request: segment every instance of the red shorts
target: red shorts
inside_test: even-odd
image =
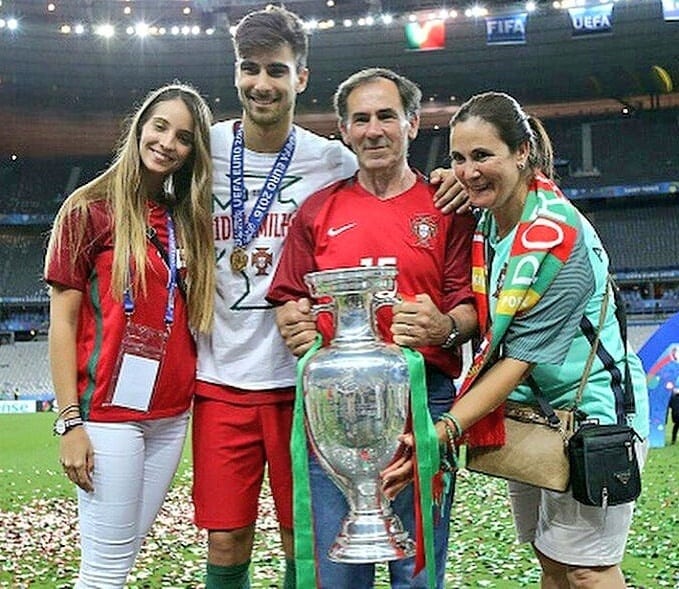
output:
[[[267,465],[270,485],[280,525],[285,528],[292,528],[292,471],[289,445],[292,427],[294,390],[286,389],[273,396],[270,391],[261,393],[224,387],[198,382],[193,415],[193,467],[194,471],[193,498],[196,526],[210,530],[218,530],[242,528],[255,523],[258,511],[258,502],[265,469]],[[216,388],[223,392],[224,399],[215,399]],[[247,402],[239,403],[239,396],[247,396]],[[253,398],[259,398],[262,403],[253,403]]]

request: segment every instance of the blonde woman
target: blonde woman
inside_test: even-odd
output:
[[[54,430],[60,437],[60,461],[68,478],[77,485],[82,557],[77,587],[123,587],[144,538],[159,511],[179,461],[186,432],[195,379],[196,352],[192,332],[210,331],[214,296],[214,250],[211,227],[211,164],[209,152],[210,110],[194,88],[176,83],[152,92],[132,117],[113,164],[101,175],[75,191],[63,205],[56,218],[45,262],[45,279],[51,286],[49,351],[53,382],[60,412]]]

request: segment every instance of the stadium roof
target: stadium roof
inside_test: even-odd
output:
[[[387,0],[289,0],[286,5],[307,20],[310,30],[310,85],[298,101],[300,117],[314,128],[330,132],[335,124],[329,113],[332,95],[338,83],[360,67],[388,66],[416,81],[422,87],[427,125],[445,124],[456,105],[476,92],[492,89],[510,92],[525,105],[541,105],[537,113],[547,116],[594,113],[628,104],[632,109],[679,106],[679,21],[664,20],[662,0],[619,0],[608,17],[610,28],[580,32],[575,29],[568,11],[549,2],[538,2],[534,11],[528,13],[524,4],[492,1],[484,4],[487,14],[465,15],[472,5],[465,2]],[[233,84],[233,52],[230,41],[230,27],[249,10],[266,4],[249,0],[53,0],[53,11],[44,0],[0,0],[0,130],[0,153],[12,152],[14,145],[34,155],[54,148],[44,130],[109,119],[114,137],[121,117],[152,88],[176,79],[193,83],[209,100],[218,118],[239,112]],[[426,23],[436,19],[444,21],[436,31],[445,35],[442,49],[425,51],[407,48],[406,25],[416,28],[409,38],[411,48],[424,39]],[[599,0],[577,0],[595,9]],[[100,130],[108,148],[112,147],[110,135]],[[527,14],[521,32],[520,14]],[[501,18],[506,24],[487,20]],[[113,29],[99,28],[108,23]]]

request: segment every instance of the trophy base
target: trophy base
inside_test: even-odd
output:
[[[386,516],[378,514],[356,517],[348,516],[343,523],[342,529],[328,553],[329,559],[334,562],[352,564],[364,564],[397,560],[411,557],[415,555],[415,543],[403,529],[401,522],[395,515]]]

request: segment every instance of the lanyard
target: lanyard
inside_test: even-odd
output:
[[[295,147],[295,128],[291,130],[282,149],[278,154],[274,164],[268,174],[263,187],[247,220],[245,218],[244,155],[245,148],[243,126],[239,125],[235,133],[231,151],[230,172],[231,210],[234,241],[237,248],[244,248],[252,241],[269,210],[278,191],[292,159]]]
[[[166,220],[168,236],[168,266],[169,270],[167,287],[168,293],[168,298],[165,311],[164,320],[167,326],[172,324],[174,319],[175,297],[175,292],[177,285],[177,278],[178,274],[177,267],[177,250],[175,228],[172,218],[169,211],[166,216]],[[135,303],[131,292],[132,276],[132,269],[130,269],[130,277],[129,284],[123,294],[123,304],[125,313],[128,317],[134,313],[135,307]]]

